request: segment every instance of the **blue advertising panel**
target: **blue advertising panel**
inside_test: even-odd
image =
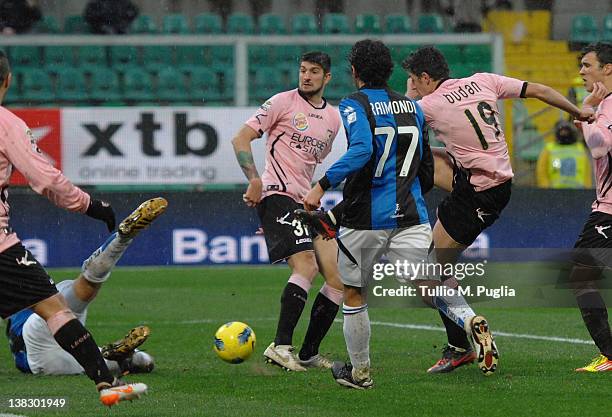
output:
[[[205,192],[141,193],[117,193],[105,195],[94,194],[96,198],[104,198],[111,202],[117,213],[118,221],[127,215],[144,200],[161,194],[169,201],[169,208],[151,227],[136,238],[119,265],[201,265],[224,264],[264,264],[268,262],[264,237],[256,233],[259,223],[254,209],[250,209],[243,204],[240,191],[228,192]],[[590,212],[590,206],[594,197],[593,190],[578,191],[527,189],[514,188],[510,203],[497,223],[480,236],[475,246],[486,248],[568,248],[572,246]],[[53,267],[78,266],[109,236],[103,223],[76,213],[71,213],[55,207],[43,197],[14,190],[10,195],[11,211],[11,225],[32,252],[43,264]],[[435,190],[427,196],[430,208],[430,219],[435,219],[435,207],[445,193]],[[325,205],[332,205],[342,197],[337,191],[327,195]]]

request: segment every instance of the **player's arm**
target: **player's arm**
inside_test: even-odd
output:
[[[548,86],[542,84],[529,82],[531,83],[526,83],[526,87],[522,97],[531,98],[535,98],[557,108],[558,108],[568,113],[578,120],[584,121],[588,120],[592,117],[593,113],[592,109],[585,109],[581,110],[574,104],[556,90]]]
[[[612,149],[612,104],[609,100],[600,107],[595,123],[588,124],[583,122],[581,125],[586,144],[593,158],[598,159],[607,155]],[[598,106],[601,102],[609,93],[603,84],[599,83],[595,83],[592,93],[584,99],[584,106],[591,108]]]
[[[261,199],[262,189],[263,186],[253,158],[251,142],[260,137],[259,133],[251,127],[244,124],[232,140],[232,143],[236,158],[249,183],[246,193],[243,195],[243,199],[248,206],[252,207],[259,203]]]
[[[43,195],[55,205],[70,211],[79,212],[106,223],[110,232],[115,228],[115,214],[110,204],[95,199],[91,199],[90,195],[73,184],[56,168],[45,158],[40,150],[22,130],[22,126],[17,125],[2,140],[3,145],[1,150],[14,167],[21,172],[32,189],[39,194]]]

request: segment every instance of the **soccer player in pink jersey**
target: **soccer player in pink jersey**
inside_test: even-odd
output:
[[[590,94],[584,99],[583,108],[596,109],[594,124],[580,123],[585,140],[594,161],[594,170],[596,182],[596,199],[592,205],[592,211],[575,245],[577,265],[573,268],[570,280],[583,320],[600,353],[587,365],[575,370],[581,372],[612,372],[612,335],[608,318],[607,306],[598,289],[597,283],[601,278],[603,268],[612,266],[612,194],[610,190],[612,182],[612,43],[602,42],[588,45],[582,52],[580,75],[584,81],[586,89]]]
[[[270,260],[273,264],[285,260],[291,269],[290,277],[281,297],[281,307],[275,340],[265,350],[264,355],[269,362],[294,371],[304,371],[308,368],[331,368],[331,362],[318,353],[319,345],[332,324],[342,300],[342,288],[337,265],[337,246],[335,241],[326,241],[320,238],[314,240],[308,227],[294,216],[294,209],[302,207],[301,201],[310,187],[315,168],[329,153],[340,126],[340,117],[337,110],[327,102],[323,96],[324,89],[331,78],[331,60],[327,54],[320,52],[309,52],[301,56],[298,88],[276,94],[264,103],[236,134],[233,143],[237,159],[250,184],[242,198],[248,206],[256,208],[263,228]],[[326,279],[313,305],[308,329],[298,358],[292,344],[293,333],[305,305],[309,289],[319,270]],[[262,177],[258,173],[252,156],[251,141],[259,138],[267,131],[265,168]]]
[[[75,316],[43,267],[21,243],[15,232],[9,226],[8,188],[11,173],[14,167],[23,174],[34,191],[45,196],[56,205],[65,209],[85,214],[93,218],[104,221],[111,232],[115,227],[115,215],[110,205],[99,200],[94,200],[86,193],[74,185],[45,159],[35,143],[30,130],[24,122],[4,107],[0,107],[0,315],[3,319],[29,307],[45,321],[55,341],[81,365],[88,377],[94,381],[99,392],[102,403],[111,406],[121,401],[135,399],[148,390],[144,383],[126,384],[112,376],[91,334]],[[4,98],[11,84],[12,77],[8,60],[4,52],[0,51],[0,104]]]

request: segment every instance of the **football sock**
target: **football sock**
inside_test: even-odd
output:
[[[132,239],[122,237],[116,232],[111,234],[107,241],[90,256],[82,265],[82,275],[89,281],[95,283],[105,282],[110,275],[111,270],[116,264],[132,241]]]
[[[76,359],[79,364],[83,367],[87,376],[97,384],[106,383],[112,384],[114,380],[105,362],[93,337],[85,327],[77,319],[72,319],[57,330],[54,334],[54,338],[61,347]]]
[[[84,301],[79,298],[75,293],[73,288],[74,280],[67,280],[61,282],[57,284],[57,288],[65,299],[68,306],[72,311],[80,317],[85,314],[90,301]]]
[[[299,353],[299,359],[306,360],[318,354],[320,344],[332,325],[339,309],[339,305],[326,296],[320,291],[313,304],[311,312],[310,321],[302,347]]]
[[[351,363],[354,369],[354,374],[359,380],[368,377],[370,364],[369,352],[370,328],[370,322],[366,304],[359,307],[351,307],[343,305],[344,322],[343,327],[344,336]]]
[[[595,291],[591,291],[577,296],[576,299],[584,322],[594,342],[602,354],[612,360],[612,335],[608,319],[607,309],[604,301],[599,292]]]
[[[292,345],[293,332],[304,308],[307,298],[307,291],[303,288],[292,282],[288,282],[281,297],[281,309],[277,329],[276,336],[274,341],[275,345]]]
[[[464,329],[460,327],[453,321],[446,316],[442,311],[438,310],[440,316],[443,322],[446,329],[448,344],[458,348],[469,350],[471,347]]]
[[[437,309],[445,315],[456,324],[463,329],[465,328],[465,323],[472,317],[476,315],[462,295],[459,295],[455,290],[453,295],[449,295],[450,288],[443,285],[440,287],[445,289],[445,295],[437,296],[432,297],[432,300]]]

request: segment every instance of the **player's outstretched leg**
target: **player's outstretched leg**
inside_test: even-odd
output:
[[[146,228],[159,216],[164,213],[168,205],[167,200],[161,197],[157,197],[144,202],[118,225],[118,229],[119,235],[124,238],[132,239],[141,231]]]
[[[90,283],[101,283],[106,281],[110,275],[111,270],[119,260],[134,238],[138,233],[147,227],[166,210],[168,203],[164,198],[158,197],[144,202],[120,223],[118,228],[118,232],[112,234],[106,242],[99,248],[83,263],[82,270],[82,274]]]
[[[147,326],[139,326],[130,330],[126,336],[113,343],[105,345],[101,348],[102,356],[108,360],[121,361],[127,358],[127,356],[134,352],[134,350],[146,341],[150,334],[150,328]]]
[[[146,384],[142,383],[135,383],[127,384],[117,378],[112,384],[106,384],[99,386],[100,401],[105,405],[109,407],[117,404],[121,401],[139,399],[143,394],[147,394],[148,388]]]
[[[471,318],[466,324],[465,330],[471,341],[476,357],[479,369],[487,376],[496,371],[498,363],[499,355],[495,341],[489,329],[488,321],[482,315],[478,315]]]

